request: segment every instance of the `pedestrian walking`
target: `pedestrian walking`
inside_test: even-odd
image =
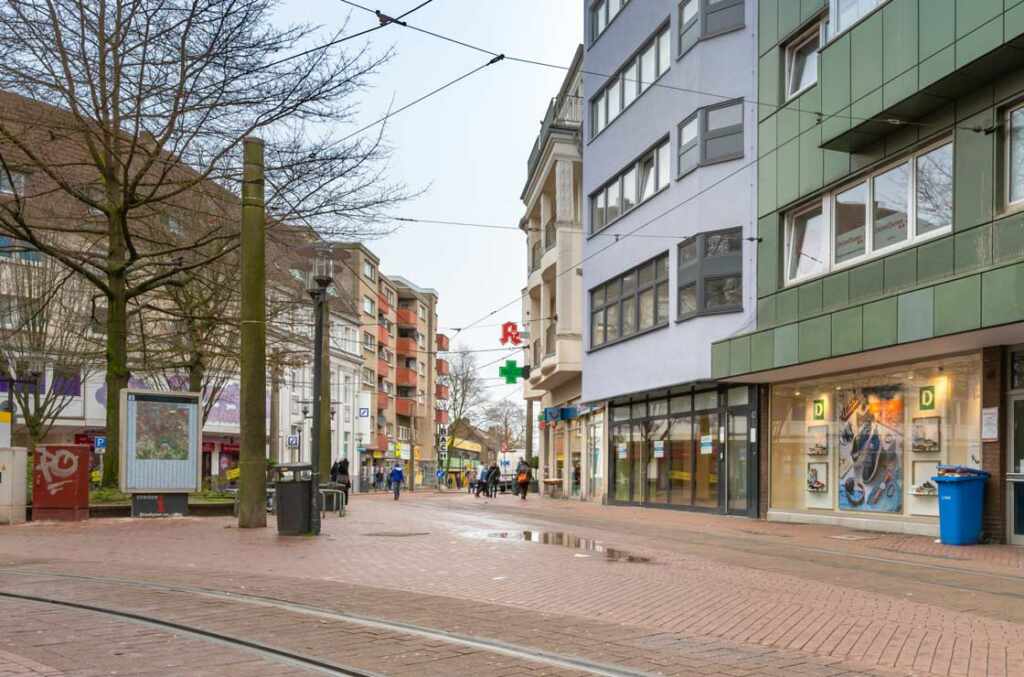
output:
[[[516,470],[516,475],[517,493],[520,494],[521,499],[525,501],[526,499],[532,472],[532,467],[523,459],[521,459]]]
[[[491,498],[495,498],[497,494],[500,477],[500,470],[497,464],[492,464],[489,470],[487,485],[488,494]]]
[[[337,477],[335,481],[342,486],[342,489],[345,495],[345,504],[348,505],[349,499],[349,494],[351,486],[351,480],[349,476],[349,462],[347,458],[342,458],[337,463]]]
[[[477,472],[472,469],[467,472],[467,481],[468,489],[469,493],[473,493],[477,485],[478,479]]]
[[[445,472],[443,468],[438,468],[435,474],[438,489],[447,488],[445,480]]]
[[[400,491],[404,480],[404,474],[400,464],[396,463],[389,475],[389,481],[393,490],[394,500],[399,500]]]
[[[486,487],[489,473],[489,470],[486,466],[481,468],[479,476],[475,486],[475,492],[473,492],[475,497],[479,497],[480,493],[484,491]]]
[[[339,462],[335,461],[332,465],[330,469],[330,480],[333,484],[337,482]]]
[[[375,476],[374,488],[381,491],[384,487],[384,475],[382,467],[378,467]]]

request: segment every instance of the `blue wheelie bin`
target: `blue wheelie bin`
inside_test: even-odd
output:
[[[942,544],[953,545],[973,545],[979,542],[982,526],[982,515],[985,484],[991,474],[987,472],[962,466],[939,466],[939,475],[932,478],[938,488],[940,527],[940,539]]]

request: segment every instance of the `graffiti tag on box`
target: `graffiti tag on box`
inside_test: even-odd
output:
[[[38,464],[44,481],[44,487],[51,496],[60,492],[70,483],[78,468],[78,457],[67,449],[52,449],[44,447],[38,450],[40,456]]]

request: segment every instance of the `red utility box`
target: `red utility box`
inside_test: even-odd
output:
[[[51,520],[74,521],[87,519],[89,515],[89,486],[91,447],[87,445],[45,445],[37,448],[34,455],[32,520]]]

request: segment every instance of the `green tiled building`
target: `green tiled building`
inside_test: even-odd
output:
[[[1024,341],[1024,0],[759,0],[757,324],[754,331],[712,344],[712,376],[727,381],[764,384],[760,462],[763,509],[770,519],[826,522],[937,535],[938,502],[932,477],[938,464],[970,465],[993,473],[985,488],[984,535],[997,541],[1024,539],[1024,479],[1024,354],[1016,351]]]

